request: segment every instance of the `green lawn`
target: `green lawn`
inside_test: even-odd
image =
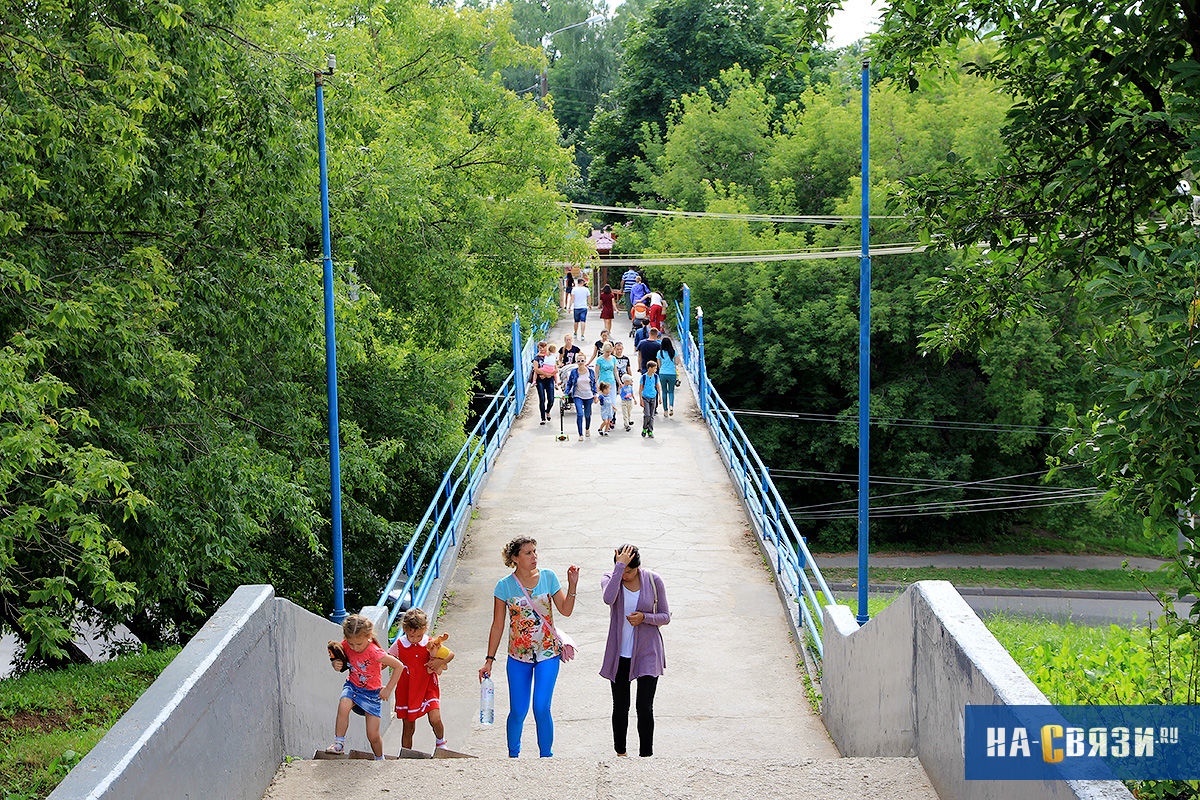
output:
[[[1161,535],[1148,537],[1135,525],[1115,525],[1108,529],[1082,528],[1071,530],[1054,530],[1029,526],[1018,526],[986,540],[972,541],[957,541],[944,545],[945,550],[963,554],[1025,554],[1058,553],[1097,555],[1110,554],[1171,558],[1175,551],[1174,532],[1165,532]],[[876,553],[904,553],[930,549],[929,542],[916,541],[872,541],[871,550]]]
[[[1057,589],[1086,589],[1119,591],[1164,590],[1173,588],[1165,573],[1136,571],[1085,569],[1028,569],[1006,568],[1002,569],[925,567],[907,568],[886,567],[869,569],[871,583],[906,585],[922,580],[948,580],[957,586],[1026,587]],[[856,582],[858,578],[857,568],[822,568],[822,574],[828,582]]]
[[[178,652],[178,647],[167,650],[122,657],[109,662],[34,673],[19,677],[0,680],[0,794],[3,800],[29,800],[46,797],[70,770],[103,736],[155,679]]]

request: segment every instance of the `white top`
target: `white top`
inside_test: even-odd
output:
[[[620,644],[620,657],[627,658],[632,658],[634,629],[627,616],[635,611],[640,591],[632,591],[622,585],[622,590],[624,597],[624,607],[626,618],[623,620]]]
[[[663,305],[663,296],[656,291],[652,291],[649,296],[648,305]]]
[[[590,297],[590,292],[588,288],[584,286],[577,286],[571,291],[574,302],[574,309],[587,309]]]

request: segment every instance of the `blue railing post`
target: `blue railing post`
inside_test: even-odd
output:
[[[858,549],[858,578],[859,584],[857,621],[861,624],[868,622],[869,484],[869,404],[870,382],[870,295],[871,265],[869,252],[869,58],[862,61],[862,101],[861,213],[860,306],[859,357]]]
[[[684,329],[681,331],[677,331],[677,336],[681,341],[684,363],[686,364],[688,360],[688,353],[690,334],[690,289],[687,284],[682,284],[682,296],[683,302],[681,323]]]
[[[707,379],[704,358],[704,332],[702,307],[697,307],[696,314],[698,326],[698,345],[699,355],[697,381],[701,415],[703,420],[708,421],[707,396]]]
[[[334,61],[330,55],[328,72],[314,72],[316,97],[323,260],[324,321],[327,371],[328,429],[330,452],[331,521],[334,595],[334,608],[330,619],[340,624],[347,616],[344,597],[339,435],[335,324],[328,187],[325,134],[325,119],[323,95],[323,83],[325,75],[333,73]]]
[[[772,495],[770,491],[772,484],[767,467],[761,464],[761,491],[763,500],[764,512],[764,516],[771,520],[772,530],[772,539],[777,545],[780,537],[780,531],[778,523],[779,512]],[[769,511],[768,510],[768,501],[770,502]]]

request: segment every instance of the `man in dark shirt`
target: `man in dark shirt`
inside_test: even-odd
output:
[[[651,361],[656,360],[661,346],[658,329],[651,327],[647,338],[637,345],[639,357],[639,372],[644,374],[646,371],[646,364]]]

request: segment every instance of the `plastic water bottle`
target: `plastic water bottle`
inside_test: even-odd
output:
[[[492,725],[494,721],[494,686],[490,675],[483,678],[481,685],[480,722],[484,725]]]

